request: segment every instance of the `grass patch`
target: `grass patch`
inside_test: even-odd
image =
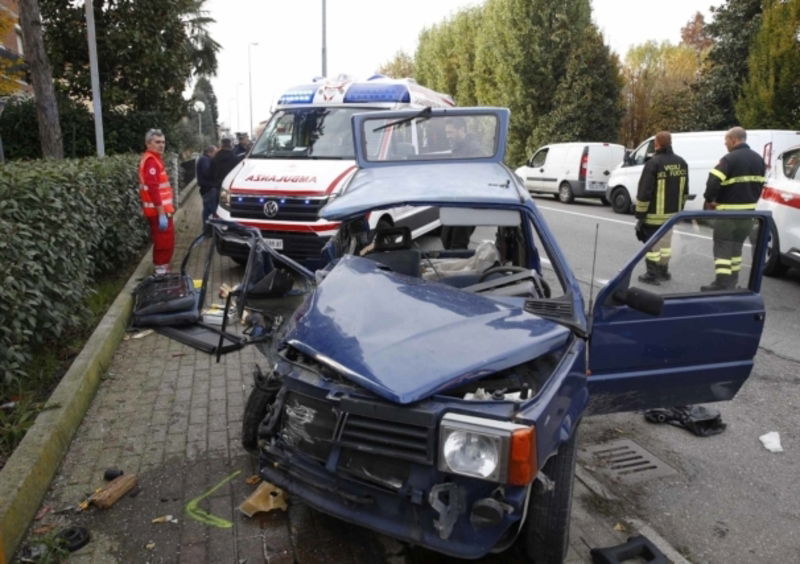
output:
[[[92,295],[84,302],[85,316],[81,328],[55,343],[40,347],[34,354],[34,359],[26,369],[26,378],[17,380],[13,385],[0,384],[0,470],[35,420],[37,415],[44,410],[45,403],[106,312],[138,265],[138,261],[125,270],[108,277],[95,281]]]

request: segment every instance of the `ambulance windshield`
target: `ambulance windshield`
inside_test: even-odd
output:
[[[367,111],[369,108],[309,107],[281,109],[275,112],[266,126],[249,157],[254,158],[289,158],[354,159],[354,148],[351,124],[351,116],[356,113]]]

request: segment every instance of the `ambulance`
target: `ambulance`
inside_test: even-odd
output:
[[[345,192],[356,169],[351,120],[353,115],[368,111],[395,109],[449,108],[455,105],[452,98],[419,85],[412,78],[392,79],[376,74],[365,81],[355,81],[343,75],[335,79],[320,79],[312,83],[291,88],[279,98],[276,109],[244,159],[229,174],[223,182],[217,214],[219,218],[258,228],[269,246],[311,268],[320,266],[323,247],[339,228],[339,222],[319,218],[319,211],[328,203]],[[368,220],[371,228],[408,226],[414,238],[440,227],[437,208],[423,210],[401,207],[370,214]],[[386,141],[378,144],[379,150],[389,156],[411,156],[424,149],[429,152],[434,144],[445,144],[444,135],[432,131],[423,139],[410,127],[408,138],[393,132],[390,127],[373,133]],[[222,241],[217,251],[241,263],[247,259],[247,246]]]

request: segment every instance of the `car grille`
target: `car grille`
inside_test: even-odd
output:
[[[373,413],[380,410],[381,417],[352,412],[347,404],[334,404],[296,392],[289,392],[283,405],[280,436],[285,444],[325,464],[333,448],[338,445],[343,450],[339,462],[339,470],[382,485],[393,484],[398,486],[405,480],[411,463],[432,464],[435,446],[435,427],[432,416],[410,423],[408,415],[390,405],[370,403],[367,410]],[[364,411],[364,404],[360,402],[354,406],[358,411]]]
[[[347,446],[363,451],[398,459],[408,460],[413,462],[426,463],[430,462],[429,441],[430,430],[422,426],[403,424],[351,414],[348,414],[338,440],[343,446]]]
[[[233,196],[231,200],[231,213],[234,220],[251,219],[286,221],[297,221],[314,222],[318,217],[319,210],[327,203],[328,198],[282,198],[259,196]],[[264,205],[270,200],[278,202],[278,210],[276,215],[269,217],[264,212]]]

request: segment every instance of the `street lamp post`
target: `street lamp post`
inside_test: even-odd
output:
[[[327,68],[326,45],[326,0],[322,0],[322,76],[325,77],[327,76]]]
[[[196,100],[193,105],[193,109],[197,112],[198,116],[198,134],[202,139],[202,113],[205,109],[205,104],[200,100]]]
[[[249,123],[250,125],[249,134],[252,138],[253,130],[253,118],[252,95],[252,84],[251,61],[251,46],[256,46],[259,44],[256,42],[252,42],[248,44],[248,70],[249,92]]]

